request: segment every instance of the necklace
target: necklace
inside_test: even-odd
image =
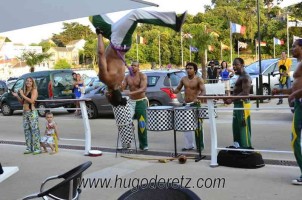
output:
[[[191,80],[192,80],[196,77],[194,76],[190,78],[188,75],[188,79]]]

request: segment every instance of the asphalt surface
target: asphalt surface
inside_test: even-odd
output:
[[[81,119],[67,114],[58,112],[55,117],[60,126],[61,147],[58,154],[52,155],[47,154],[33,155],[24,155],[24,138],[21,125],[22,119],[20,114],[8,117],[0,116],[1,137],[0,142],[0,161],[3,167],[17,166],[19,171],[0,183],[0,200],[10,200],[19,199],[30,194],[38,192],[42,181],[51,176],[61,174],[82,163],[89,160],[94,164],[84,172],[84,180],[111,180],[107,186],[95,185],[91,188],[87,187],[82,189],[81,199],[87,200],[102,199],[116,199],[128,190],[140,183],[148,183],[152,180],[168,180],[180,183],[194,192],[202,199],[230,200],[235,199],[261,199],[272,200],[297,199],[301,197],[301,187],[291,185],[291,180],[300,175],[299,169],[295,164],[294,154],[280,153],[262,153],[263,157],[267,162],[266,166],[258,169],[239,169],[220,166],[215,168],[209,167],[210,145],[209,127],[208,121],[204,121],[206,149],[201,153],[208,158],[195,163],[194,159],[188,159],[185,164],[179,164],[177,160],[164,163],[158,162],[159,158],[169,155],[174,152],[173,137],[173,131],[161,132],[149,132],[148,136],[150,149],[148,153],[142,152],[126,154],[128,156],[137,157],[141,159],[131,159],[122,157],[120,152],[115,157],[116,131],[114,119],[106,117],[90,121],[92,136],[92,147],[103,150],[103,155],[98,157],[83,156],[83,128]],[[292,115],[289,110],[280,110],[280,106],[273,110],[252,111],[252,136],[254,147],[258,149],[265,149],[290,151],[290,131]],[[230,146],[232,142],[231,131],[232,110],[218,111],[217,125],[218,139],[218,147]],[[183,142],[182,133],[177,133],[177,148],[179,153],[185,153],[189,156],[195,156],[198,152],[181,152]],[[270,102],[261,104],[260,107],[274,107],[277,99]],[[41,128],[45,120],[40,119]],[[222,108],[232,108],[232,106],[226,106]],[[147,160],[154,157],[154,160]],[[282,107],[287,107],[286,103]]]

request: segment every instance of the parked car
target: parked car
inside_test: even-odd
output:
[[[271,90],[276,87],[278,88],[279,86],[279,74],[278,63],[279,59],[264,59],[266,60],[261,60],[261,65],[263,89],[263,95],[268,95],[269,93],[269,89]],[[251,92],[252,94],[256,94],[256,80],[257,76],[259,79],[259,62],[257,61],[245,67],[245,71],[251,76],[252,80],[253,91]],[[292,82],[293,80],[293,72],[296,70],[297,66],[297,59],[295,58],[290,58],[292,61],[292,63],[290,75]],[[239,76],[235,75],[230,79],[231,92],[232,92],[236,81],[238,77]],[[268,77],[270,74],[270,86],[268,82]]]
[[[8,88],[5,82],[4,81],[0,81],[0,96],[2,96],[8,89]]]
[[[84,81],[85,87],[85,92],[86,94],[93,90],[99,88],[97,87],[101,86],[105,84],[103,83],[99,80],[99,77],[87,77],[87,79],[86,77]]]
[[[12,89],[13,86],[17,80],[14,80],[10,81],[10,82],[6,84],[8,89]]]
[[[51,98],[56,99],[74,99],[75,97],[72,91],[73,85],[72,70],[52,70],[48,71],[42,71],[24,74],[16,81],[12,88],[3,94],[0,98],[0,107],[4,116],[12,115],[14,110],[22,110],[22,106],[20,102],[12,95],[12,91],[17,92],[23,87],[25,80],[29,77],[33,77],[37,85],[38,93],[38,100],[43,100]],[[46,109],[46,110],[39,110],[38,113],[41,116],[45,116],[46,111],[47,112],[47,108],[66,107],[75,107],[74,103],[66,102],[55,102],[53,103],[37,103],[36,108],[42,109]],[[67,112],[74,112],[74,110],[70,110]]]
[[[169,74],[171,82],[171,86],[175,87],[178,85],[181,78],[187,74],[182,71],[143,71],[147,76],[147,87],[146,96],[148,97],[150,106],[179,106],[183,100],[183,92],[176,94],[171,93],[170,88],[170,83],[168,75]],[[84,98],[89,98],[92,100],[87,102],[86,103],[89,120],[95,118],[101,114],[113,114],[112,108],[105,96],[106,88],[105,84],[95,89],[84,95]]]

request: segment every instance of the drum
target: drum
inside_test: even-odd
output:
[[[207,105],[206,107],[202,107],[198,108],[198,118],[201,119],[209,119],[208,109]],[[217,114],[215,110],[214,109],[214,114],[215,118],[217,118]]]
[[[198,124],[197,117],[196,108],[190,107],[186,107],[186,106],[184,107],[179,107],[174,109],[174,118],[175,122],[174,126],[174,130],[179,131],[192,131],[197,129]]]
[[[133,123],[130,123],[130,124],[119,126],[118,127],[118,131],[121,138],[121,142],[123,146],[127,144],[130,144],[134,137],[134,127]]]
[[[116,121],[116,125],[127,125],[131,123],[132,123],[132,119],[130,107],[129,100],[125,106],[118,105],[120,106],[112,106],[114,115]]]
[[[173,130],[173,107],[171,106],[155,106],[147,108],[147,130],[154,131],[164,131]]]

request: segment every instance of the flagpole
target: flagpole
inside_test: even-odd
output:
[[[137,56],[136,54],[137,58],[137,60],[136,58],[137,62],[139,62],[138,55],[138,35],[136,33],[136,45],[137,49],[136,47],[136,52]]]
[[[183,35],[181,30],[181,57],[182,61],[181,59],[182,63],[182,68],[184,65],[183,52],[183,37],[182,39]]]
[[[274,54],[274,59],[275,57],[275,36],[273,39],[273,46],[274,46],[273,50]]]
[[[238,48],[237,46],[238,54],[238,58],[239,56],[239,39],[238,42]]]
[[[231,60],[230,62],[231,64],[233,59],[232,58],[232,33],[231,24],[231,20],[230,23],[230,56]]]
[[[190,63],[191,61],[191,46],[189,46],[190,56]]]
[[[220,52],[221,56],[221,62],[223,60],[222,51],[222,42],[220,42],[221,46]]]
[[[160,32],[159,34],[159,50],[158,48],[159,52],[159,66],[161,69],[161,58],[160,45],[160,39],[161,41],[160,36]]]
[[[287,55],[289,58],[289,33],[288,20],[288,12],[286,17],[287,19]]]
[[[208,62],[207,53],[207,49],[205,49],[205,60],[206,66]]]

